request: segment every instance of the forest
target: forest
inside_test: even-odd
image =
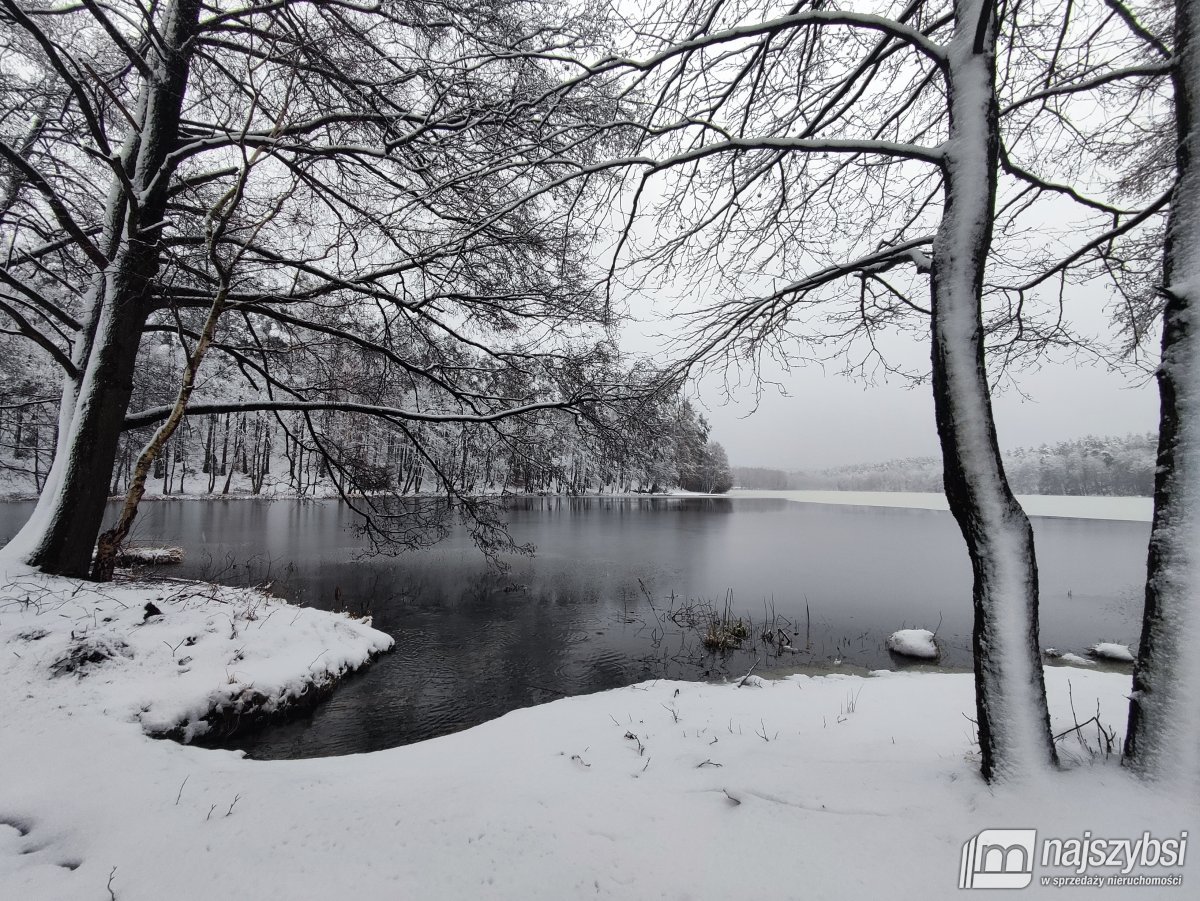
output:
[[[1009,485],[1018,494],[1120,496],[1153,496],[1157,437],[1151,434],[1119,436],[1089,436],[1076,440],[1006,451],[1002,454]],[[849,464],[813,471],[789,471],[758,467],[733,466],[733,480],[738,487],[774,490],[832,490],[941,492],[943,488],[941,461],[929,456],[868,463]]]
[[[509,430],[462,422],[419,422],[408,431],[392,428],[373,415],[334,408],[317,412],[259,411],[212,413],[185,418],[154,461],[150,486],[157,495],[335,496],[340,492],[413,495],[437,491],[447,481],[468,495],[626,493],[677,490],[711,493],[727,492],[732,482],[723,446],[710,438],[710,426],[689,400],[677,392],[641,404],[636,415],[610,424],[562,410],[541,410]],[[51,374],[24,345],[0,335],[0,351],[10,363],[0,375],[0,494],[35,497],[43,486],[57,439],[56,400],[38,396]],[[366,369],[370,361],[350,350],[336,365],[337,397],[350,403],[431,406]],[[139,409],[169,404],[182,373],[169,335],[145,350],[132,400]],[[109,493],[115,497],[126,493],[138,453],[154,433],[150,427],[129,428],[120,438]],[[236,386],[234,373],[213,371],[215,383]],[[253,393],[235,388],[223,391],[225,397],[244,401]]]

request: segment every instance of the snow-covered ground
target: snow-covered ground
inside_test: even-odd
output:
[[[972,748],[973,680],[965,674],[794,677],[774,682],[751,677],[742,685],[653,682],[520,710],[465,732],[383,752],[338,758],[267,762],[146,737],[144,728],[197,720],[195,712],[228,694],[232,679],[270,693],[360,660],[387,640],[345,617],[284,607],[247,594],[180,586],[90,586],[9,570],[0,618],[0,899],[302,899],[843,898],[936,899],[956,896],[964,843],[983,828],[1034,828],[1040,837],[1168,838],[1197,827],[1195,797],[1141,785],[1099,749],[1104,742],[1094,725],[1060,743],[1067,770],[1032,782],[989,788],[980,781]],[[1094,716],[1122,733],[1129,676],[1060,667],[1045,671],[1056,733]],[[77,673],[52,674],[71,641],[83,635],[126,649]],[[1074,872],[1038,866],[1029,894],[1065,898],[1061,889],[1041,889],[1040,877]],[[1182,898],[1183,888],[1138,889],[1136,898]],[[146,620],[147,601],[163,612]]]
[[[258,492],[254,493],[252,479],[244,473],[234,472],[227,493],[223,493],[225,486],[224,477],[218,478],[210,492],[208,474],[188,471],[181,484],[177,477],[172,479],[169,493],[165,493],[162,479],[147,480],[144,501],[176,500],[190,501],[219,499],[226,500],[271,500],[304,498],[309,499],[339,499],[341,495],[334,484],[327,479],[306,486],[303,495],[299,494],[293,482],[288,480],[286,459],[274,467],[275,474],[266,475]],[[20,473],[0,470],[0,500],[36,500],[39,492],[32,479]],[[627,497],[691,496],[698,497],[711,497],[719,495],[668,488],[652,495],[645,491],[623,492],[610,486],[598,491],[593,487],[580,496]],[[517,493],[512,487],[491,486],[480,490],[480,495],[492,497]],[[445,494],[428,488],[423,496],[441,497]],[[113,496],[123,499],[124,493]]]
[[[137,723],[149,734],[175,734],[190,740],[206,733],[216,723],[279,713],[296,704],[304,704],[393,645],[393,639],[361,620],[292,605],[258,591],[180,580],[99,584],[48,577],[0,558],[0,645],[6,658],[0,665],[4,680],[38,687],[47,678],[57,687],[67,687],[67,704],[105,710],[110,717]]]
[[[1151,522],[1154,501],[1148,497],[1063,496],[1048,495],[1019,495],[1018,499],[1029,516]],[[727,495],[731,498],[782,498],[794,502],[939,510],[948,510],[948,504],[944,495],[939,493],[807,490],[770,491],[762,490],[734,489]]]

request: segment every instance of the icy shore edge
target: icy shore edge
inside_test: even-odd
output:
[[[345,678],[393,647],[393,638],[371,627],[369,620],[292,605],[259,589],[235,588],[185,580],[120,580],[106,585],[56,577],[0,560],[0,648],[4,648],[3,677],[32,685],[43,678],[69,685],[77,703],[98,707],[123,720],[137,722],[148,735],[206,744],[309,709]]]

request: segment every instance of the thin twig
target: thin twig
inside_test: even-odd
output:
[[[738,682],[738,687],[744,686],[756,667],[758,666],[762,659],[756,658],[756,660],[742,679]]]

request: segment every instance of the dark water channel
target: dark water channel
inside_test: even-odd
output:
[[[243,500],[145,503],[134,536],[139,544],[177,544],[187,549],[187,560],[168,574],[239,584],[273,582],[273,592],[313,606],[371,612],[376,626],[396,636],[397,648],[304,719],[240,740],[253,756],[269,758],[349,753],[391,747],[468,727],[518,707],[657,677],[700,679],[743,674],[757,659],[759,671],[904,666],[883,647],[889,632],[906,626],[937,629],[945,667],[970,666],[970,570],[961,538],[948,512],[799,503],[778,499],[632,499],[524,498],[511,501],[511,534],[537,546],[536,557],[514,559],[507,575],[491,572],[465,536],[456,536],[432,550],[390,558],[363,558],[350,513],[339,502],[251,501]],[[1099,520],[1034,518],[1042,582],[1042,644],[1078,651],[1099,640],[1137,643],[1149,524]],[[751,623],[753,645],[729,654],[707,652],[702,643],[709,607],[721,612],[729,601],[733,613]],[[32,505],[0,503],[0,542],[14,533]],[[797,654],[757,638],[765,624],[783,629]]]

